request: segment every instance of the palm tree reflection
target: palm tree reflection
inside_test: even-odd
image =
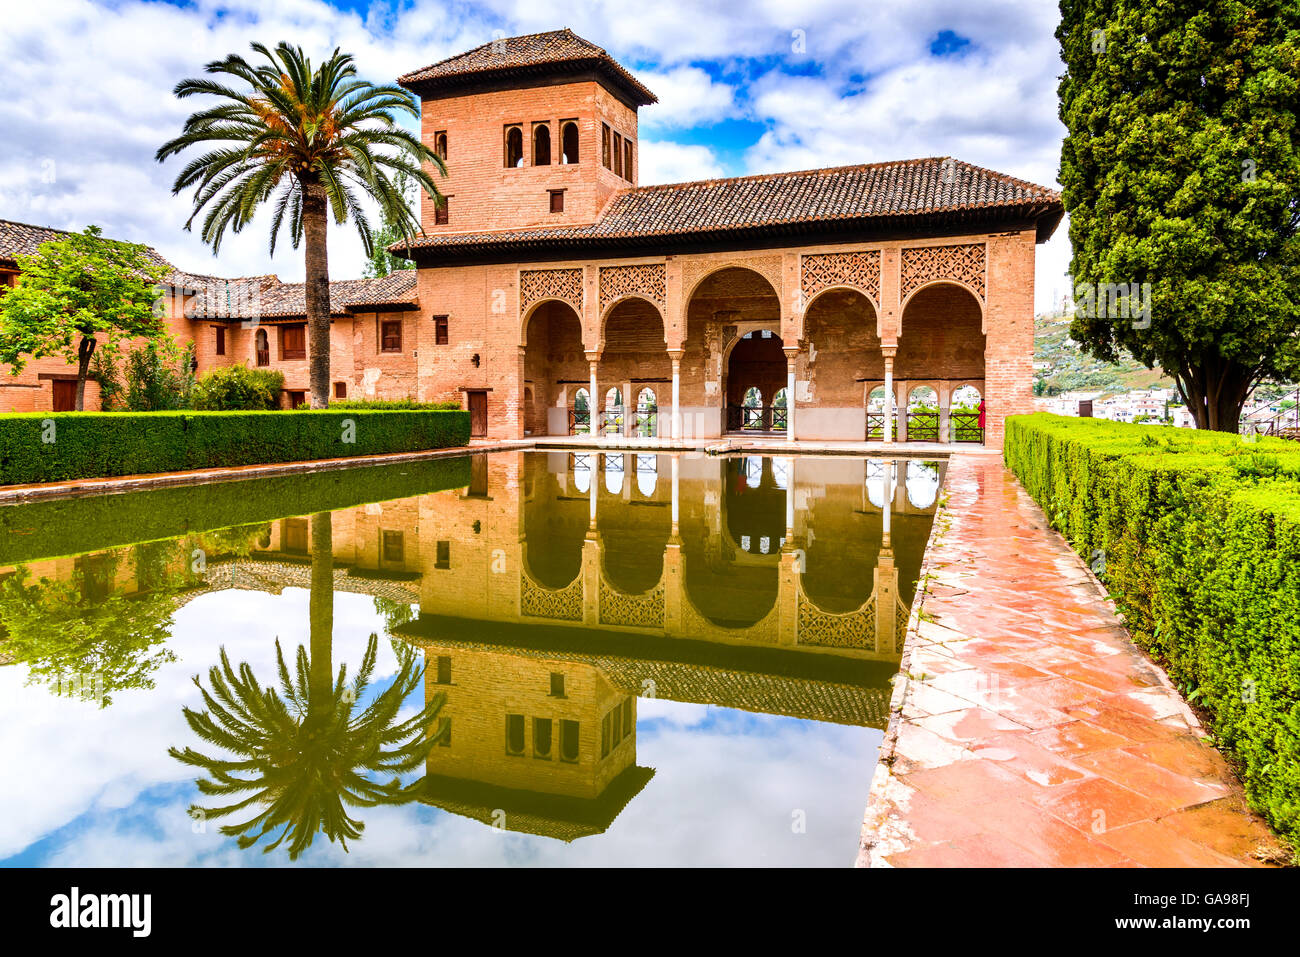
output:
[[[357,676],[349,683],[345,664],[332,674],[333,571],[330,514],[313,515],[310,650],[299,645],[292,673],[277,639],[278,692],[274,686],[263,687],[247,662],[234,667],[222,648],[220,664],[210,668],[207,689],[196,675],[205,710],[183,709],[188,724],[199,737],[233,756],[210,756],[189,748],[168,750],[178,760],[207,772],[196,784],[203,795],[233,802],[191,810],[211,820],[253,810],[251,817],[219,828],[245,849],[267,838],[266,853],[286,842],[290,859],[296,859],[313,841],[318,831],[347,848],[347,840],[361,837],[365,824],[348,813],[348,808],[403,804],[415,800],[421,783],[402,784],[401,775],[423,766],[431,749],[450,731],[446,718],[430,733],[446,696],[438,694],[415,716],[403,721],[397,717],[405,701],[420,685],[424,674],[416,651],[396,642],[399,670],[391,685],[362,705],[377,659],[378,636],[371,633]]]

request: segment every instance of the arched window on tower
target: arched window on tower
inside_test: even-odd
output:
[[[434,143],[434,151],[440,159],[446,160],[447,156],[447,135],[445,131],[440,131],[435,134]]]
[[[524,161],[522,131],[521,126],[515,125],[506,128],[505,149],[505,167],[513,168],[522,166]]]
[[[571,165],[579,163],[579,137],[578,126],[576,122],[569,121],[562,124],[562,163]]]
[[[551,165],[551,138],[549,125],[545,123],[539,123],[534,126],[533,133],[534,140],[533,145],[533,166],[539,166]]]

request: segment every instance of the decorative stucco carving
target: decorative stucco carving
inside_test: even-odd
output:
[[[547,299],[558,299],[570,304],[581,316],[583,299],[583,272],[581,268],[560,268],[558,269],[526,270],[520,272],[519,286],[520,294],[520,312],[524,314],[534,303]]]
[[[903,249],[901,257],[901,279],[900,298],[905,299],[916,289],[927,283],[938,280],[953,280],[967,285],[983,300],[986,294],[986,256],[985,245],[981,243],[943,246],[912,247]]]
[[[837,252],[805,255],[801,257],[801,288],[805,304],[823,290],[829,287],[846,285],[856,287],[870,296],[873,302],[879,302],[881,259],[879,250]]]
[[[655,303],[662,312],[666,303],[666,270],[663,264],[632,265],[601,267],[599,271],[600,289],[600,308],[602,312],[612,303],[625,296],[639,295]]]
[[[525,574],[521,574],[520,587],[520,614],[525,616],[565,621],[582,621],[584,616],[583,609],[583,583],[581,575],[567,586],[557,591],[546,589],[536,584]]]

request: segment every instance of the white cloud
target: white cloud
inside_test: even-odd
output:
[[[640,143],[640,162],[639,181],[641,185],[682,182],[721,177],[725,175],[724,167],[713,151],[705,146],[643,139]]]
[[[692,66],[682,66],[666,72],[644,72],[638,76],[659,98],[659,103],[645,108],[640,112],[640,124],[643,129],[682,128],[711,124],[733,116],[735,112],[735,91],[731,86],[714,80],[704,69]]]

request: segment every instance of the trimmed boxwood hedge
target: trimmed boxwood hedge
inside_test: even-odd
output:
[[[330,410],[279,411],[108,413],[103,412],[31,413],[0,416],[0,485],[49,482],[75,479],[417,451],[467,445],[470,431],[469,412],[450,410],[375,411],[350,409],[338,411]],[[352,423],[352,442],[344,442],[346,424]]]
[[[359,466],[308,474],[172,487],[122,494],[63,499],[0,507],[0,567],[255,523],[465,487],[471,481],[471,457],[467,455],[387,465]]]
[[[1136,641],[1158,659],[1194,703],[1208,711],[1211,731],[1224,752],[1234,758],[1251,804],[1296,846],[1300,848],[1300,444],[1264,437],[1248,443],[1239,436],[1037,414],[1007,419],[1004,460],[1058,528],[1087,560],[1104,557],[1103,578]]]

